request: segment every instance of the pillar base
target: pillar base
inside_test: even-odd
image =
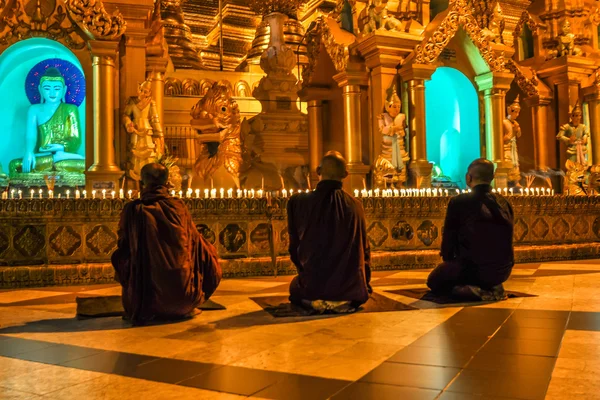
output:
[[[511,167],[510,163],[500,162],[496,164],[493,186],[496,188],[504,188],[509,187],[509,183],[510,181],[509,176],[510,170],[511,172]]]
[[[95,171],[86,171],[86,190],[90,191],[93,190],[101,190],[105,189],[109,191],[115,190],[116,192],[119,188],[119,181],[122,176],[123,178],[124,171],[109,171],[105,172]]]
[[[352,191],[356,189],[361,190],[364,188],[364,183],[372,167],[362,164],[348,164],[348,170],[349,174],[344,182],[344,186],[347,191]]]
[[[427,188],[431,187],[431,180],[432,170],[433,164],[427,161],[412,161],[409,165],[409,186],[416,188]]]

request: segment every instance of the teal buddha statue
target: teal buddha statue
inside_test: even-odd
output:
[[[67,183],[75,184],[82,179],[85,168],[85,162],[84,157],[77,153],[82,141],[78,106],[64,102],[67,89],[64,78],[57,68],[48,68],[40,80],[38,88],[43,102],[39,104],[32,104],[28,109],[26,125],[25,146],[25,154],[23,158],[12,160],[9,165],[9,175],[12,181],[14,179],[19,183],[39,184],[27,181],[40,180],[36,175],[46,175],[50,172],[57,172],[66,178]]]

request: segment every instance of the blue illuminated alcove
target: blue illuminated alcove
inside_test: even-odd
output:
[[[427,154],[430,161],[441,167],[443,174],[449,177],[461,187],[465,187],[465,175],[468,164],[475,159],[480,157],[480,140],[478,95],[472,83],[466,76],[456,69],[447,67],[441,67],[436,69],[431,79],[425,83],[426,105]]]
[[[25,152],[24,134],[25,136],[27,110],[31,104],[27,96],[25,85],[27,75],[32,68],[42,61],[50,59],[60,59],[70,62],[83,72],[81,64],[75,55],[66,47],[58,42],[43,38],[33,38],[18,42],[11,46],[0,55],[0,135],[2,144],[0,146],[0,162],[6,174],[9,162],[13,159],[22,157]],[[85,157],[85,135],[86,117],[85,100],[78,106],[82,133],[82,143],[79,149],[78,153]]]

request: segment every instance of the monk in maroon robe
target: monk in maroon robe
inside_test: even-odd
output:
[[[299,273],[290,284],[290,301],[295,304],[314,309],[320,312],[351,312],[367,301],[371,292],[370,281],[370,250],[367,238],[364,212],[361,202],[342,190],[342,180],[348,175],[346,162],[339,152],[328,152],[317,171],[321,179],[315,191],[295,195],[289,200],[287,208],[289,239],[289,254]]]
[[[122,286],[122,299],[126,318],[137,324],[141,324],[154,319],[178,319],[193,315],[196,308],[209,298],[215,291],[222,277],[216,250],[210,243],[206,242],[198,231],[184,202],[180,199],[171,197],[167,190],[168,170],[160,164],[148,164],[142,168],[141,173],[143,187],[141,198],[126,204],[121,215],[118,234],[118,249],[112,254],[112,263],[115,269],[117,279]]]

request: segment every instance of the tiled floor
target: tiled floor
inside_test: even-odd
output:
[[[75,320],[75,296],[119,294],[117,285],[11,290],[0,291],[0,399],[236,399],[240,398],[293,399],[438,399],[442,400],[547,399],[600,399],[600,259],[574,262],[517,265],[506,288],[535,296],[473,306],[439,304],[394,294],[390,290],[423,288],[427,270],[375,272],[373,284],[377,293],[387,299],[389,312],[366,312],[343,316],[276,318],[263,310],[252,298],[285,295],[290,277],[225,280],[212,300],[225,306],[227,310],[205,311],[194,319],[179,323],[133,328],[119,318]]]

